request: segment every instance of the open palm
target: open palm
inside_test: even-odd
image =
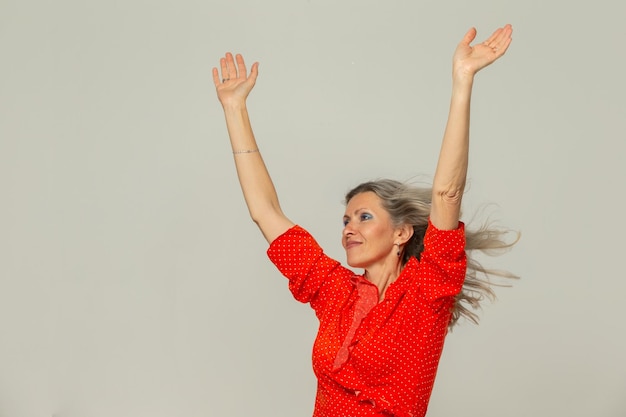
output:
[[[492,35],[484,42],[471,46],[470,44],[475,38],[477,33],[475,28],[471,28],[465,35],[462,41],[458,44],[453,57],[453,73],[456,75],[474,75],[483,68],[489,65],[499,58],[504,55],[512,40],[512,26],[508,24],[494,31]]]
[[[236,60],[230,52],[220,59],[220,67],[222,78],[219,77],[219,72],[217,68],[213,68],[213,79],[220,102],[224,105],[239,102],[245,102],[248,95],[254,86],[258,75],[258,63],[254,63],[248,76],[243,57],[239,54],[236,55]]]

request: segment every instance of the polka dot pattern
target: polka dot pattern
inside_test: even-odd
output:
[[[270,259],[289,280],[290,291],[298,301],[310,304],[319,320],[319,328],[313,349],[313,368],[318,380],[318,386],[313,417],[423,417],[426,413],[447,331],[455,295],[461,291],[466,271],[464,223],[459,223],[458,229],[446,231],[437,229],[429,222],[425,237],[421,261],[411,258],[397,279],[388,287],[383,301],[378,302],[378,288],[363,277],[357,275],[326,255],[311,235],[299,226],[295,226],[272,242],[267,252]]]

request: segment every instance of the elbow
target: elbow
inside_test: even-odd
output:
[[[263,221],[263,217],[265,217],[259,211],[255,211],[249,210],[250,217],[253,222],[258,225]]]
[[[460,205],[463,196],[464,190],[464,186],[456,186],[458,187],[433,188],[433,199],[446,204],[447,205]]]
[[[464,193],[466,182],[466,175],[464,169],[460,172],[456,172],[450,175],[435,175],[432,190],[432,196],[434,200],[444,201],[450,203],[460,203],[461,200]]]
[[[276,202],[274,203],[268,203],[267,205],[259,206],[253,208],[249,206],[249,213],[252,221],[258,225],[265,222],[269,219],[280,217],[285,217],[278,203]]]
[[[449,187],[439,188],[433,187],[431,214],[431,221],[436,228],[442,230],[452,230],[457,228],[461,212],[461,202],[465,187],[459,186],[457,187]]]

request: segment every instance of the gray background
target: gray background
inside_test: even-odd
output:
[[[451,54],[468,27],[477,26],[479,41],[508,21],[514,25],[514,41],[505,58],[477,75],[473,105],[471,165],[465,207],[467,216],[483,205],[502,224],[521,231],[524,237],[510,254],[488,261],[522,275],[512,288],[498,289],[499,300],[484,307],[480,326],[464,323],[448,337],[428,416],[626,416],[626,341],[622,307],[626,286],[624,278],[624,158],[626,5],[617,1],[328,1],[32,1],[0,0],[0,417],[310,416],[316,389],[309,358],[317,323],[310,309],[292,300],[284,280],[265,257],[266,243],[250,220],[238,187],[220,106],[215,97],[210,71],[228,49],[260,63],[260,77],[248,103],[254,128],[288,217],[311,230],[330,255],[344,260],[340,242],[343,193],[360,181],[380,177],[431,180],[448,108]]]

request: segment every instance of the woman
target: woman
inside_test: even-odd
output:
[[[493,273],[466,259],[466,250],[498,249],[510,246],[500,239],[503,232],[486,228],[468,234],[459,219],[468,163],[470,100],[475,73],[503,56],[511,41],[512,27],[508,25],[496,30],[485,42],[470,46],[476,35],[474,27],[468,31],[454,52],[452,95],[449,116],[431,190],[417,189],[396,181],[386,180],[361,184],[347,194],[342,241],[349,267],[364,269],[363,275],[357,275],[327,256],[307,231],[291,222],[282,212],[273,184],[259,152],[247,115],[246,100],[258,77],[258,63],[253,64],[249,75],[240,54],[234,59],[230,53],[220,60],[220,70],[213,68],[213,78],[224,112],[239,179],[250,214],[269,243],[268,256],[289,280],[289,287],[297,300],[310,303],[319,320],[320,325],[313,351],[313,365],[318,381],[314,417],[365,416],[425,416],[447,330],[462,314],[475,321],[475,315],[462,304],[475,308],[483,295],[493,295],[487,281],[478,279],[477,273]]]

